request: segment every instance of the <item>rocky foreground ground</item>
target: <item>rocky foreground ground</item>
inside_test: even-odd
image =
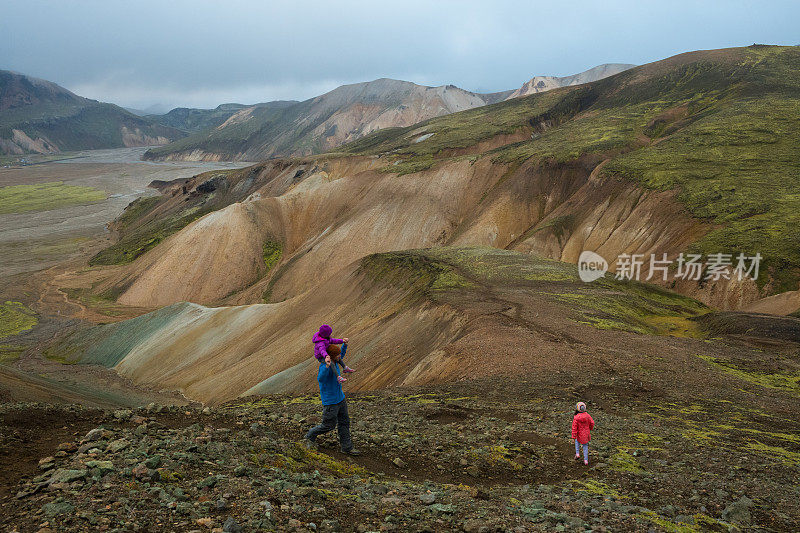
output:
[[[542,389],[532,383],[483,380],[430,389],[397,390],[350,396],[354,440],[364,455],[353,459],[339,453],[333,436],[322,438],[319,452],[306,449],[300,441],[305,429],[319,420],[319,400],[312,396],[267,396],[238,401],[213,408],[153,405],[133,410],[108,411],[37,404],[4,404],[0,416],[2,464],[0,468],[0,526],[5,531],[476,531],[720,531],[753,530],[788,531],[800,529],[800,423],[794,418],[720,399],[673,402],[653,401],[638,384],[612,380],[596,387]],[[592,442],[590,468],[575,462],[569,432],[573,403],[576,397],[586,399],[597,423]]]

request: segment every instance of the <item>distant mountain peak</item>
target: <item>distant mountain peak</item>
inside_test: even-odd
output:
[[[535,76],[509,95],[507,99],[515,98],[545,91],[560,87],[576,85],[593,82],[622,72],[636,66],[632,64],[608,63],[599,65],[577,74],[562,77],[550,76]]]

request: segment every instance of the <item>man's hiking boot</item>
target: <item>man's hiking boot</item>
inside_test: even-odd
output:
[[[362,455],[361,452],[354,448],[351,448],[348,450],[341,449],[342,453],[353,456],[358,456]]]

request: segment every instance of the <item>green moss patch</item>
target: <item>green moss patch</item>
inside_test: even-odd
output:
[[[124,316],[130,312],[130,308],[117,303],[116,299],[119,295],[108,292],[97,294],[90,289],[78,288],[61,288],[60,290],[66,294],[72,300],[78,302],[98,313],[111,317],[115,317]]]
[[[482,462],[492,467],[493,469],[500,468],[517,471],[522,471],[523,465],[513,460],[513,456],[523,453],[521,449],[517,447],[509,448],[502,445],[485,446],[471,450],[468,453],[474,461]]]
[[[616,471],[638,474],[645,472],[634,455],[632,455],[629,448],[625,447],[619,447],[610,459],[611,468]]]
[[[746,368],[742,365],[730,360],[702,355],[698,355],[698,357],[720,370],[747,382],[761,386],[785,391],[789,392],[796,396],[800,396],[800,372],[784,371],[786,372],[775,372],[771,373],[758,371]]]
[[[604,169],[605,173],[625,176],[647,187],[660,190],[680,189],[679,199],[694,216],[711,220],[722,226],[696,243],[692,251],[708,254],[723,251],[727,253],[753,255],[757,252],[763,256],[765,265],[798,268],[800,264],[800,252],[797,246],[800,217],[800,197],[795,193],[800,183],[800,160],[796,157],[800,149],[800,97],[788,99],[783,94],[744,99],[724,105],[719,102],[701,118],[662,142],[628,153],[610,162]],[[796,288],[795,276],[782,280],[782,289]],[[767,280],[766,270],[762,269],[761,283]]]
[[[695,521],[691,524],[684,522],[674,522],[664,518],[651,511],[640,514],[643,518],[660,527],[663,531],[671,533],[694,533],[704,531],[729,531],[730,524],[701,513],[696,514],[691,517]]]
[[[565,303],[577,309],[582,317],[577,320],[601,329],[612,329],[640,333],[680,336],[700,336],[700,330],[687,320],[708,310],[704,305],[697,301],[655,286],[633,281],[602,278],[590,284],[579,285],[573,289],[559,293],[549,293],[557,300]]]
[[[377,254],[365,257],[361,263],[361,270],[375,280],[406,288],[415,288],[427,293],[475,287],[474,283],[467,279],[451,264],[431,258],[423,251],[412,250]]]
[[[36,315],[33,311],[20,302],[10,301],[6,301],[0,304],[0,338],[3,338],[21,333],[32,329],[38,322]]]
[[[471,290],[490,290],[493,285],[531,289],[552,300],[574,309],[577,321],[591,325],[599,329],[612,329],[647,334],[699,337],[703,335],[697,325],[689,319],[709,310],[700,302],[653,285],[607,277],[591,283],[580,282],[575,265],[541,258],[517,252],[482,247],[452,248],[446,247],[375,254],[362,260],[362,270],[374,279],[396,286],[418,289],[428,296],[444,295],[450,291]]]
[[[138,198],[129,204],[121,215],[116,220],[114,224],[119,231],[123,231],[140,219],[144,215],[154,208],[163,198],[160,196],[151,196]]]
[[[602,481],[594,479],[586,479],[584,480],[574,480],[575,490],[581,492],[585,492],[589,494],[609,497],[617,499],[627,498],[613,487]]]
[[[281,243],[274,241],[266,241],[263,246],[263,255],[265,266],[265,273],[268,273],[280,260],[282,256],[282,247]]]
[[[19,358],[26,347],[22,345],[12,344],[0,344],[0,364],[4,364],[15,361]]]
[[[746,443],[745,448],[753,453],[765,455],[775,458],[787,465],[794,466],[800,466],[800,453],[788,450],[786,448],[778,446],[771,446],[757,441]]]
[[[276,466],[287,468],[291,470],[299,470],[324,469],[339,477],[347,477],[354,476],[369,477],[369,472],[357,464],[339,461],[330,456],[320,452],[306,448],[303,444],[294,443],[283,453],[276,454],[277,458]]]
[[[69,206],[89,204],[99,202],[106,199],[106,192],[90,187],[67,185],[60,181],[28,185],[14,185],[0,188],[0,214],[4,214],[51,210]]]
[[[131,262],[151,249],[168,237],[182,229],[192,222],[211,212],[211,208],[191,208],[177,215],[169,216],[163,219],[154,220],[139,227],[129,234],[125,235],[115,244],[99,252],[89,261],[89,265],[107,265],[126,264]]]

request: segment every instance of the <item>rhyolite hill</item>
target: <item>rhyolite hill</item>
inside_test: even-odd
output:
[[[118,223],[119,242],[93,259],[93,264],[128,264],[198,217],[227,208],[185,229],[154,254],[137,260],[111,291],[128,304],[159,305],[185,300],[209,304],[254,285],[262,291],[268,284],[273,297],[287,298],[307,288],[307,280],[330,277],[345,262],[370,253],[436,245],[482,245],[526,251],[574,263],[582,249],[593,249],[611,261],[621,253],[676,253],[684,251],[762,254],[763,260],[758,283],[685,284],[673,287],[722,308],[743,308],[769,296],[796,290],[800,262],[794,194],[798,180],[798,47],[754,47],[688,53],[639,67],[589,84],[562,88],[440,117],[404,128],[386,128],[324,156],[304,159],[278,159],[242,170],[199,176],[184,183],[156,184],[165,195],[134,204]],[[195,244],[221,230],[242,241],[235,265],[224,254]],[[266,273],[261,245],[266,241],[278,243],[282,256]],[[224,273],[226,281],[215,289],[198,281]],[[782,305],[791,313],[800,306],[800,300],[791,294]],[[194,256],[204,250],[207,260]],[[239,301],[258,301],[251,295]]]
[[[342,86],[327,93],[292,105],[259,105],[245,108],[230,116],[230,120],[169,145],[148,151],[144,158],[154,160],[234,160],[257,161],[276,156],[296,156],[320,153],[383,128],[407,126],[430,118],[481,106],[524,95],[592,81],[615,74],[633,66],[625,64],[604,64],[575,75],[565,77],[537,76],[518,89],[486,94],[470,92],[451,85],[436,87],[427,87],[405,81],[384,79]]]
[[[370,388],[428,383],[453,378],[453,372],[514,373],[502,327],[508,312],[512,322],[553,332],[554,358],[574,339],[600,335],[593,344],[617,343],[605,333],[622,331],[639,339],[653,334],[692,337],[698,333],[693,321],[713,308],[738,310],[761,306],[782,315],[797,310],[797,247],[793,245],[797,167],[798,48],[790,47],[750,47],[689,53],[639,67],[593,83],[557,89],[445,116],[408,127],[382,130],[328,154],[306,158],[277,159],[240,170],[206,173],[187,180],[153,183],[163,195],[134,203],[113,226],[120,240],[93,258],[90,284],[77,276],[65,291],[80,302],[156,313],[85,332],[54,349],[53,357],[100,362],[141,383],[183,390],[188,396],[216,402],[244,393],[304,390],[314,382],[313,368],[306,352],[307,333],[317,322],[331,320],[355,336],[372,340],[353,356],[364,361],[357,387]],[[760,278],[670,285],[689,299],[652,286],[627,285],[587,286],[578,281],[572,264],[582,249],[592,249],[611,259],[622,253],[676,253],[687,250],[714,251],[723,240],[728,253],[759,251],[764,256]],[[484,370],[479,359],[458,370],[447,353],[479,322],[481,333],[501,348],[481,347],[490,366]],[[682,350],[671,342],[651,350]],[[640,302],[635,291],[648,291],[647,302]],[[390,365],[389,360],[399,355],[406,364]],[[543,346],[537,332],[529,343]],[[544,308],[547,316],[532,320]]]

